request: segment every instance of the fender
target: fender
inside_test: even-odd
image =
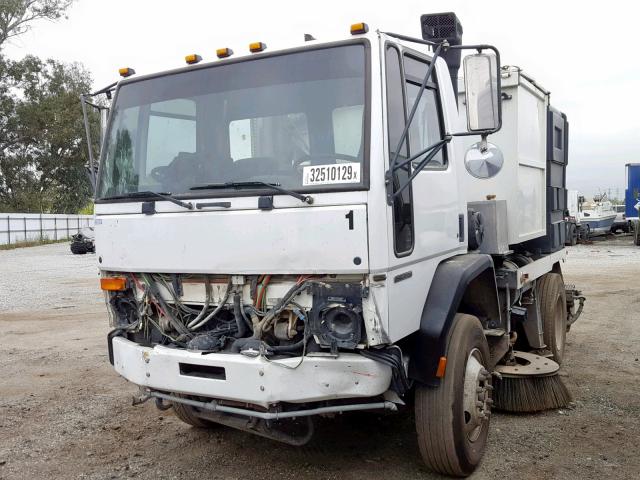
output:
[[[478,316],[485,327],[494,328],[501,325],[500,304],[498,297],[493,261],[491,255],[481,254],[466,254],[453,257],[440,263],[436,269],[421,317],[420,328],[414,335],[409,366],[409,377],[426,385],[436,386],[440,385],[440,379],[435,377],[440,357],[446,355],[447,341],[454,322],[455,315],[459,312],[472,314]]]

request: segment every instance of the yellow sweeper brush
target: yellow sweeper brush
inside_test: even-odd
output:
[[[494,384],[493,398],[494,402],[494,408],[508,412],[527,413],[566,407],[572,400],[571,394],[558,375],[560,366],[551,359],[527,352],[513,351],[510,360],[504,365],[498,365],[495,370],[499,378]]]

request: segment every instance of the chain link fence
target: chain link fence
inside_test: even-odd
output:
[[[27,241],[50,240],[60,240],[68,238],[77,233],[83,228],[89,227],[93,227],[93,215],[43,214],[11,213],[0,213],[0,245],[18,243]]]

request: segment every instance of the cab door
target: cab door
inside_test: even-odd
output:
[[[448,144],[420,171],[409,186],[398,196],[390,207],[392,220],[389,233],[391,237],[387,281],[389,292],[389,336],[393,342],[406,336],[418,329],[422,311],[436,267],[440,261],[460,251],[463,238],[463,221],[458,192],[458,183],[452,161],[453,152]],[[388,43],[385,48],[386,96],[389,163],[393,159],[410,111],[417,97],[429,64],[429,59],[413,51]],[[442,139],[446,133],[440,82],[450,82],[449,75],[441,77],[435,68],[434,73],[419,101],[415,116],[409,127],[408,140],[403,143],[398,152],[398,161],[405,160]],[[406,181],[424,155],[397,171],[392,187],[397,191]]]

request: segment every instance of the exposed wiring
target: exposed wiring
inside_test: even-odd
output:
[[[271,310],[270,309],[254,329],[254,338],[261,339],[263,332],[267,331],[271,326],[273,320],[288,306],[295,296],[296,296],[309,286],[313,282],[310,280],[306,280],[301,283],[297,283],[289,289],[286,293]]]
[[[264,355],[283,354],[302,354],[301,360],[295,367],[276,363],[284,368],[296,368],[302,363],[311,337],[303,307],[294,301],[296,296],[300,294],[314,282],[311,275],[299,275],[292,286],[271,308],[267,308],[267,290],[273,276],[265,274],[253,278],[252,282],[255,286],[252,304],[245,305],[242,301],[242,288],[234,288],[230,276],[224,292],[219,285],[219,297],[213,294],[213,286],[210,276],[204,275],[205,298],[201,308],[183,304],[180,284],[174,278],[170,283],[167,275],[146,273],[130,274],[130,276],[134,287],[139,293],[134,295],[135,300],[134,311],[137,315],[137,321],[123,328],[123,331],[143,331],[146,338],[151,338],[151,333],[155,328],[165,338],[172,342],[186,347],[198,338],[202,345],[211,345],[215,350],[224,349],[227,340],[236,339],[253,338],[263,342],[265,332],[269,331],[285,309],[291,308],[304,325],[302,337],[298,342],[282,345],[264,345]],[[201,329],[215,319],[212,326]],[[233,295],[233,306],[228,303]],[[200,328],[202,333],[197,332]]]
[[[148,278],[146,274],[142,274],[142,279],[148,287],[150,293],[165,311],[165,316],[168,320],[170,325],[180,334],[189,338],[192,335],[188,328],[177,318],[171,313],[171,308],[166,303],[159,292],[154,282]]]
[[[257,296],[255,304],[256,308],[264,309],[266,301],[266,289],[271,279],[271,275],[264,275],[259,283]]]
[[[232,287],[231,279],[230,277],[226,290],[225,295],[216,308],[203,319],[197,323],[192,321],[187,324],[187,327],[192,330],[196,330],[200,328],[207,323],[219,313],[224,307],[230,295]]]
[[[361,350],[360,354],[366,357],[384,364],[390,367],[392,371],[392,389],[402,396],[405,392],[409,390],[411,386],[409,379],[407,378],[404,366],[402,351],[398,346],[394,345],[389,347],[378,349]]]
[[[188,323],[190,324],[192,323],[197,324],[206,314],[210,304],[212,295],[211,292],[211,286],[210,281],[208,276],[205,276],[205,302],[202,308],[195,318]]]

